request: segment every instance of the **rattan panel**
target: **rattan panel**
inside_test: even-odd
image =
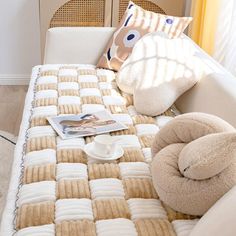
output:
[[[50,28],[55,27],[62,27],[91,26],[95,26],[100,27],[104,26],[105,10],[105,0],[72,0],[66,3],[57,10],[51,20],[50,24]]]
[[[166,14],[163,9],[159,7],[159,6],[152,2],[144,0],[134,0],[132,1],[146,10],[155,12],[157,13]],[[120,21],[128,5],[129,1],[130,0],[120,0],[119,9],[119,21]]]

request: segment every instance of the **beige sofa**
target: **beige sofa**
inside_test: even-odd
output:
[[[192,41],[192,46],[197,48],[199,55],[205,63],[206,67],[206,72],[204,77],[190,90],[180,97],[176,103],[177,107],[182,113],[191,112],[203,112],[216,115],[224,119],[236,127],[236,79],[218,63],[208,55]],[[96,64],[115,28],[90,28],[54,28],[48,30],[45,51],[44,64],[77,64],[79,63]],[[190,233],[191,236],[225,235],[226,236],[236,235],[236,227],[234,223],[236,216],[235,210],[236,192],[235,187],[221,199],[203,216]]]
[[[189,91],[179,98],[176,104],[179,109],[182,113],[191,112],[204,112],[216,115],[224,119],[236,127],[236,101],[236,79],[219,64],[202,50],[192,41],[192,46],[198,48],[199,55],[205,63],[207,68],[207,75],[201,79],[201,81]],[[79,63],[96,64],[115,28],[106,27],[98,28],[100,27],[92,28],[94,27],[84,28],[53,28],[48,30],[45,51],[44,64],[75,64]]]
[[[200,56],[205,62],[207,75],[192,89],[180,98],[176,103],[181,112],[200,111],[218,115],[226,120],[236,127],[236,112],[235,108],[236,102],[236,79],[216,62],[207,55],[192,42],[193,47],[197,47]],[[48,30],[47,38],[44,64],[95,64],[100,56],[108,41],[114,31],[114,28],[56,28]],[[35,87],[40,74],[40,70],[45,66],[34,66],[28,92],[25,103],[24,113],[19,136],[15,151],[14,160],[12,168],[12,175],[5,208],[1,223],[0,234],[6,236],[15,234],[15,227],[16,211],[18,191],[20,188],[19,182],[22,177],[22,169],[24,161],[24,157],[27,138],[28,138],[29,122],[33,113],[33,106],[35,98]],[[236,224],[234,223],[236,218],[236,186],[231,191],[223,196],[199,221],[190,221],[189,225],[184,224],[184,229],[181,223],[175,227],[183,229],[184,233],[177,233],[178,236],[206,236],[210,235],[219,236],[231,236],[236,235]],[[39,234],[36,227],[35,232]],[[26,235],[24,234],[16,234],[17,235]]]

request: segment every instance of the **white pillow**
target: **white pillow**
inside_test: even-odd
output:
[[[169,39],[167,35],[162,32],[156,32],[154,33],[150,33],[143,37],[136,43],[131,55],[129,57],[120,68],[117,78],[117,84],[121,90],[129,94],[133,94],[135,85],[138,79],[145,76],[152,76],[149,81],[153,81],[153,77],[163,77],[163,72],[164,66],[161,71],[157,71],[156,67],[158,59],[164,58],[168,58],[168,60],[174,59],[185,61],[186,56],[193,55],[196,50],[186,37],[182,37],[175,39]],[[169,77],[169,81],[171,78],[171,73],[164,75]],[[166,64],[167,63],[163,61],[162,64]]]
[[[168,109],[175,101],[179,96],[189,89],[202,77],[203,67],[200,59],[198,58],[197,49],[194,45],[188,38],[183,36],[179,38],[173,39],[168,38],[165,34],[158,32],[154,33],[151,33],[145,36],[137,42],[130,57],[125,61],[120,70],[117,79],[117,84],[121,90],[127,93],[134,94],[134,105],[139,112],[148,115],[157,115]]]

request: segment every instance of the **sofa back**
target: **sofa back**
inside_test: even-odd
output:
[[[177,100],[176,104],[178,108],[182,113],[193,112],[203,112],[219,116],[227,121],[236,127],[236,79],[218,63],[200,48],[190,39],[186,36],[192,43],[193,47],[197,47],[198,57],[200,57],[204,64],[206,73],[196,85]],[[96,65],[115,29],[110,27],[60,27],[56,28],[48,29],[45,50],[44,64],[92,64]]]
[[[111,27],[55,27],[57,28],[52,28],[47,31],[44,60],[44,64],[92,64],[96,65],[106,46],[115,29]]]

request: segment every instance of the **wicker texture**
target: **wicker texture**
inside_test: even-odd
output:
[[[163,9],[154,3],[150,1],[137,0],[133,0],[134,3],[146,10],[151,11],[162,14],[166,14]],[[119,9],[119,23],[121,19],[124,14],[129,2],[129,0],[120,0]]]
[[[103,27],[105,20],[105,16],[109,14],[108,12],[105,12],[105,0],[71,0],[66,3],[59,8],[54,14],[51,20],[49,28],[58,27],[89,27],[93,26],[98,27]],[[150,1],[136,0],[132,1],[146,10],[152,11],[158,13],[165,14],[164,10],[160,7],[154,3]],[[119,22],[124,13],[127,7],[129,0],[119,0],[119,8],[118,18]],[[118,0],[114,0],[114,1],[118,1]]]
[[[79,0],[72,0],[66,3],[57,10],[53,16],[50,23],[50,28],[55,27],[64,27],[93,26],[100,27],[104,26],[104,22],[105,16],[104,17],[105,4],[105,0],[85,0],[87,1]]]

